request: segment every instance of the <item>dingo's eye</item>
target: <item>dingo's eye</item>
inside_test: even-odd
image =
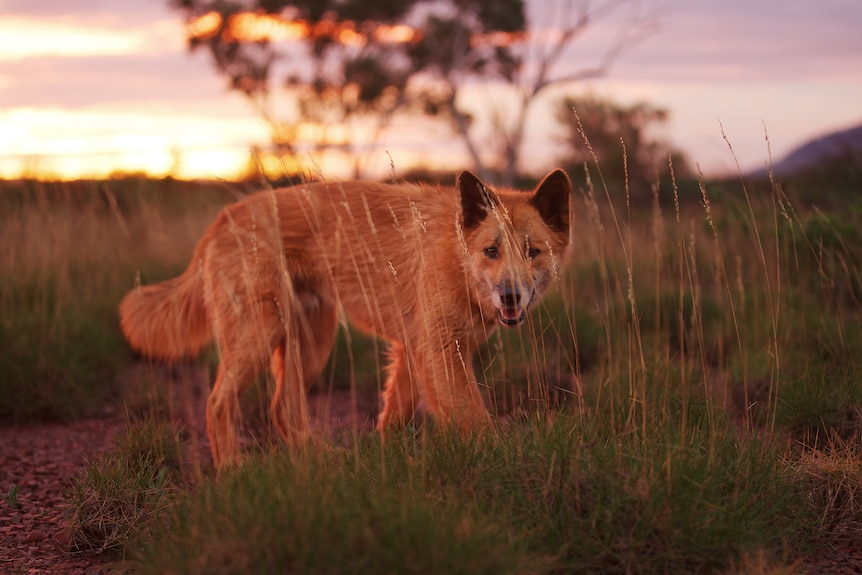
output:
[[[490,259],[497,259],[499,255],[497,246],[491,246],[484,248],[483,252],[486,257]]]
[[[535,259],[541,252],[542,251],[538,249],[533,247],[529,247],[527,253],[529,259]]]

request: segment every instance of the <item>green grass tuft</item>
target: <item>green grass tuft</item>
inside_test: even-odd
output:
[[[163,520],[181,476],[179,440],[170,424],[148,421],[131,426],[119,440],[116,450],[90,462],[73,480],[69,489],[71,508],[69,523],[69,540],[72,551],[121,554],[128,551],[129,544]]]

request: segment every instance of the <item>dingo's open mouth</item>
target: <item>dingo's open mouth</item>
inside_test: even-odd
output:
[[[515,326],[523,322],[526,316],[525,312],[523,310],[516,308],[503,308],[498,310],[498,318],[503,325],[510,326]]]

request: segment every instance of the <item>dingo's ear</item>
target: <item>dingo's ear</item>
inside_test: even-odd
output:
[[[544,222],[553,230],[559,232],[569,232],[570,206],[572,191],[572,185],[567,175],[558,168],[546,176],[537,187],[529,202],[539,213]]]
[[[462,226],[466,231],[475,227],[495,208],[497,203],[496,198],[485,187],[479,178],[469,171],[463,171],[458,175],[456,186],[460,196],[462,212]]]

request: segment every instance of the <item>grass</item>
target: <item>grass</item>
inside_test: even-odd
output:
[[[184,268],[197,238],[228,194],[216,186],[194,186],[131,179],[105,182],[56,183],[44,182],[9,182],[0,186],[0,274],[4,279],[0,286],[0,359],[0,422],[26,422],[41,419],[67,419],[93,413],[109,398],[117,374],[133,360],[122,340],[117,323],[116,308],[122,295],[133,286],[137,275],[147,281],[165,278]]]
[[[739,442],[724,427],[710,431],[707,425],[692,426],[685,437],[671,424],[650,431],[650,437],[606,435],[582,418],[560,415],[524,418],[505,433],[469,439],[443,434],[400,437],[383,444],[375,437],[362,437],[354,450],[311,449],[252,458],[242,469],[202,484],[185,496],[170,520],[143,545],[139,558],[142,573],[246,572],[359,573],[373,568],[398,573],[543,573],[558,572],[631,573],[708,572],[766,548],[780,555],[786,548],[809,544],[814,511],[805,492],[796,488],[792,470],[782,464],[782,451],[757,441]]]
[[[153,409],[156,419],[135,420],[117,451],[91,463],[71,490],[74,540],[81,549],[114,550],[134,557],[141,573],[258,572],[348,573],[369,571],[566,573],[789,572],[795,562],[854,536],[862,523],[862,397],[859,205],[826,211],[792,204],[774,181],[761,188],[728,183],[701,185],[700,205],[660,197],[651,209],[629,207],[625,201],[577,179],[575,257],[556,294],[546,299],[521,331],[497,331],[476,359],[490,407],[500,418],[499,429],[479,438],[452,437],[428,424],[384,443],[367,433],[312,444],[303,449],[257,448],[243,467],[214,480],[205,470],[188,468],[189,450],[167,409]],[[4,197],[0,272],[14,280],[0,286],[0,370],[0,419],[6,422],[72,416],[93,411],[133,359],[119,338],[114,309],[138,271],[149,282],[183,270],[197,237],[226,197],[222,188],[179,189],[177,182],[125,182],[37,185]],[[379,344],[345,330],[316,389],[378,390]],[[205,374],[213,371],[211,354],[200,362]]]
[[[174,429],[168,424],[156,421],[144,421],[131,426],[119,440],[115,450],[96,460],[91,461],[74,477],[68,490],[71,509],[69,520],[69,540],[72,551],[125,554],[130,543],[158,525],[168,511],[172,508],[171,500],[182,476],[179,439]]]
[[[531,570],[519,550],[524,544],[514,540],[502,525],[491,522],[476,511],[462,509],[459,501],[427,496],[423,484],[410,461],[408,451],[386,452],[387,464],[384,469],[375,455],[382,455],[379,445],[362,445],[362,459],[354,461],[347,451],[310,450],[291,458],[282,454],[250,460],[241,470],[199,486],[178,507],[169,528],[145,545],[139,558],[142,572],[211,573],[263,573],[270,572],[327,573],[367,572],[372,569],[400,573],[478,573],[523,572]]]

